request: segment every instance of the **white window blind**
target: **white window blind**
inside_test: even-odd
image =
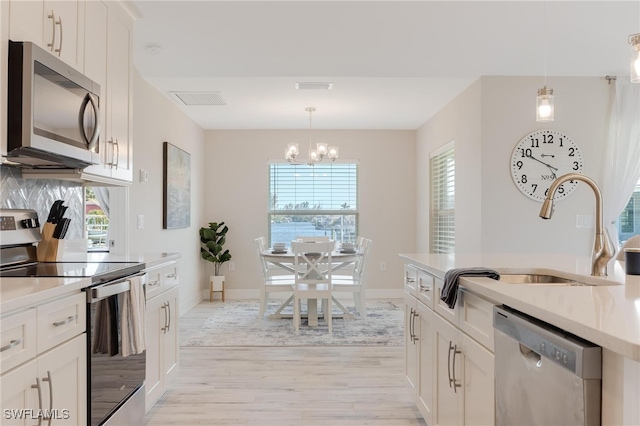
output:
[[[431,212],[430,223],[431,239],[430,249],[432,253],[453,253],[455,249],[455,150],[453,142],[451,142],[433,154],[430,161],[431,179]]]
[[[326,235],[339,241],[356,241],[358,210],[357,197],[358,168],[356,163],[337,163],[317,164],[313,166],[303,165],[293,165],[286,163],[270,163],[270,195],[269,206],[270,242],[284,242],[288,244],[297,236],[306,235]]]

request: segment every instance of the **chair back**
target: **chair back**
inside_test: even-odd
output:
[[[259,237],[254,240],[254,246],[259,262],[261,266],[263,277],[266,281],[269,277],[269,269],[268,264],[262,255],[262,252],[267,249],[266,246],[266,241],[265,237]]]
[[[291,242],[294,255],[294,261],[295,279],[296,285],[303,283],[308,284],[327,284],[331,285],[332,273],[332,254],[335,244],[333,241],[321,242],[303,242],[295,240]]]
[[[372,240],[362,237],[358,237],[357,246],[358,251],[362,252],[362,254],[356,262],[354,268],[354,276],[355,280],[358,284],[362,285],[364,272],[367,258],[372,244]]]

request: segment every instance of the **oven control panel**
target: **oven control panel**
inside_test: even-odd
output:
[[[40,224],[36,210],[26,209],[0,209],[0,240],[2,246],[28,244],[32,244],[41,240],[40,229]]]

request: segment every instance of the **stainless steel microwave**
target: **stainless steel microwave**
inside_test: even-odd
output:
[[[30,42],[19,42],[9,41],[7,107],[7,160],[29,167],[58,169],[63,168],[84,168],[90,165],[99,163],[98,145],[100,134],[100,86],[50,53]]]

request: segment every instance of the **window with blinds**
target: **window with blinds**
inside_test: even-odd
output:
[[[431,253],[453,253],[455,249],[455,151],[454,142],[450,142],[438,150],[432,153],[430,161],[431,179],[431,203],[430,232],[431,236],[430,249]]]
[[[270,195],[268,216],[270,233],[268,243],[285,242],[288,246],[291,240],[299,236],[328,236],[337,241],[346,241],[355,242],[358,226],[358,209],[357,198],[358,168],[356,163],[333,163],[310,165],[293,165],[286,163],[270,163]]]

